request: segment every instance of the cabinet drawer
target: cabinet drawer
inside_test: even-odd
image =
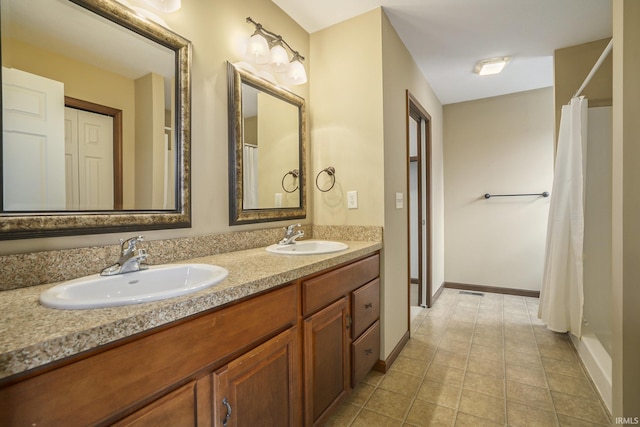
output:
[[[363,379],[379,359],[380,353],[380,322],[376,321],[371,327],[356,340],[352,344],[352,367],[351,384],[353,388]]]
[[[352,338],[356,338],[370,326],[374,322],[379,318],[380,312],[380,299],[379,295],[380,289],[380,284],[379,279],[376,279],[365,285],[353,292],[352,305],[352,315],[353,321],[352,334]]]
[[[302,282],[303,296],[303,315],[307,315],[321,308],[326,306],[379,276],[379,255],[377,254],[337,269],[330,272]]]

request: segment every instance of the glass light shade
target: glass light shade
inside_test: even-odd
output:
[[[295,85],[299,85],[303,84],[307,82],[307,77],[305,69],[302,63],[298,59],[294,59],[294,60],[290,62],[289,67],[287,74],[287,80],[290,84]]]
[[[474,73],[481,75],[488,75],[497,74],[501,72],[510,60],[510,57],[502,57],[498,58],[492,58],[479,61],[476,65],[474,69]]]
[[[143,0],[148,4],[154,8],[162,12],[169,13],[175,12],[181,8],[181,0]]]
[[[252,35],[247,44],[246,53],[246,57],[256,64],[264,64],[269,63],[270,59],[270,51],[268,43],[265,37],[257,32]]]
[[[273,68],[276,72],[283,72],[287,70],[289,66],[289,58],[286,50],[282,45],[276,44],[271,49],[271,58],[270,63]]]

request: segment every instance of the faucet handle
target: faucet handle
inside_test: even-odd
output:
[[[120,240],[122,254],[127,254],[131,253],[136,250],[136,245],[138,242],[142,242],[144,239],[143,235],[138,235],[140,236],[135,236],[125,240],[121,239]]]
[[[137,255],[138,261],[142,268],[142,265],[141,264],[146,262],[148,257],[148,253],[147,253],[146,249],[138,249],[137,251]]]
[[[287,234],[289,234],[293,233],[294,228],[297,227],[301,227],[301,224],[299,223],[297,224],[292,224],[287,227],[285,227]]]

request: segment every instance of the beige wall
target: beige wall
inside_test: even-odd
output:
[[[640,78],[640,13],[640,3],[636,0],[613,0],[613,141],[612,152],[613,210],[612,269],[613,299],[613,416],[639,417],[638,404],[640,400],[640,365],[637,358],[640,353],[640,311],[637,306],[640,298],[640,220],[640,146],[637,139],[640,134]]]
[[[336,186],[331,192],[315,194],[314,223],[323,225],[344,224],[379,225],[384,226],[382,334],[382,355],[386,359],[408,330],[408,259],[407,210],[395,208],[395,192],[407,193],[406,147],[406,89],[410,90],[432,117],[434,156],[432,190],[434,201],[434,252],[433,283],[439,285],[444,281],[442,227],[442,107],[382,10],[377,9],[311,35],[311,54],[313,58],[310,112],[312,135],[314,174],[328,166],[336,167]],[[358,191],[358,209],[347,209],[347,191]]]
[[[311,37],[312,76],[311,97],[308,109],[311,123],[311,142],[313,153],[313,178],[310,182],[316,194],[314,201],[314,223],[325,225],[384,225],[383,199],[384,175],[382,72],[382,47],[380,19],[381,10],[375,10],[315,33]],[[330,192],[321,193],[315,187],[315,175],[328,166],[334,166],[336,179],[334,188]],[[358,209],[347,209],[347,191],[358,191]]]
[[[281,194],[282,200],[282,207],[299,207],[299,191],[287,192],[283,189],[283,176],[288,172],[294,169],[299,169],[298,137],[299,133],[298,107],[268,94],[258,93],[258,109],[259,113],[257,121],[258,161],[258,206],[265,207],[275,207],[275,193]],[[293,180],[290,174],[284,182],[286,189],[290,191],[298,184],[299,180]]]
[[[561,111],[561,107],[567,104],[580,87],[607,45],[611,39],[604,39],[559,49],[554,52],[554,91],[556,134],[559,127]],[[610,106],[612,102],[612,90],[611,86],[612,74],[612,56],[610,53],[582,93],[589,101],[589,106]]]
[[[165,115],[164,107],[165,103],[164,84],[164,79],[161,75],[150,73],[135,80],[136,117],[135,142],[136,157],[135,168],[135,182],[136,194],[133,209],[163,209],[164,205],[165,157],[165,143],[164,139]]]
[[[288,222],[256,224],[230,227],[228,223],[228,171],[227,77],[226,61],[236,62],[243,59],[242,44],[253,32],[253,26],[246,23],[246,17],[250,16],[268,28],[278,32],[307,59],[304,63],[308,73],[313,59],[309,52],[309,34],[269,0],[244,0],[240,2],[233,0],[190,0],[184,2],[180,11],[170,14],[161,14],[171,28],[192,42],[192,159],[191,163],[192,179],[192,229],[144,231],[145,238],[151,240],[200,235],[238,230],[259,229],[287,224]],[[0,241],[0,253],[5,254],[118,243],[119,238],[128,237],[136,232],[10,241]],[[309,100],[309,84],[291,88],[295,93]],[[301,223],[311,223],[312,213],[309,209],[307,219]]]
[[[547,218],[550,198],[534,197],[484,198],[485,193],[502,194],[551,192],[553,176],[553,96],[552,87],[444,106],[444,125],[445,143],[444,158],[445,180],[445,250],[446,254],[445,271],[446,281],[452,282],[539,291],[543,273]]]
[[[383,12],[382,17],[384,104],[384,204],[385,286],[384,297],[386,323],[385,328],[385,349],[387,356],[401,337],[401,332],[407,328],[408,284],[409,273],[408,268],[408,179],[406,142],[407,134],[406,123],[407,117],[406,102],[406,90],[410,92],[431,117],[431,141],[432,153],[430,182],[428,184],[432,205],[431,219],[432,241],[432,271],[423,270],[425,275],[430,274],[434,293],[444,283],[444,248],[443,171],[442,166],[443,140],[442,105],[421,72],[388,19]],[[403,193],[405,201],[403,209],[396,209],[395,197],[397,192]]]
[[[122,110],[123,114],[123,182],[134,182],[135,140],[135,110],[134,81],[120,75],[114,74],[56,53],[14,40],[6,40],[2,39],[3,48],[2,57],[3,66],[15,68],[65,83],[65,96],[71,97]],[[134,197],[134,190],[133,186],[123,188],[123,202],[125,207],[133,207]]]

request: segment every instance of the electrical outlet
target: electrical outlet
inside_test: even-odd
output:
[[[282,193],[275,193],[275,198],[274,203],[275,201],[275,207],[278,208],[282,207]]]
[[[403,193],[399,192],[397,192],[396,195],[396,209],[402,209],[404,206],[404,197]]]
[[[358,196],[357,191],[348,191],[347,194],[347,205],[348,209],[357,209],[358,207]]]

